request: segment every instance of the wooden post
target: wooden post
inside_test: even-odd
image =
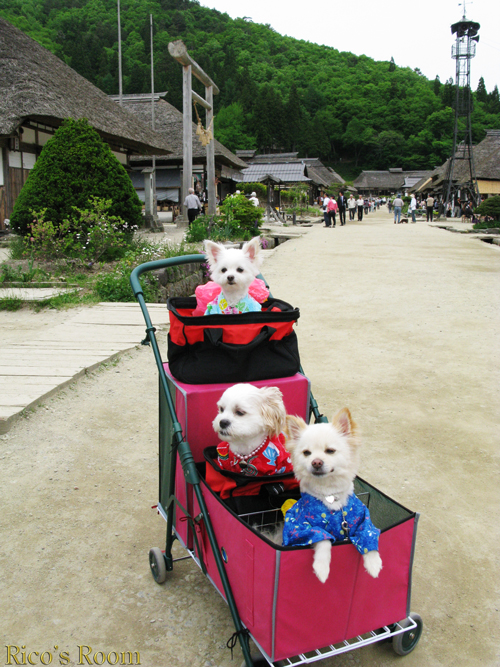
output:
[[[185,198],[187,197],[189,189],[192,185],[192,101],[191,96],[192,74],[191,65],[183,66],[183,181],[183,185],[181,195],[181,215],[177,219],[177,226],[182,227],[188,225],[187,209],[184,205]]]
[[[213,95],[219,94],[219,88],[189,55],[182,39],[169,43],[168,48],[170,55],[176,59],[183,67],[183,136],[184,140],[183,163],[183,187],[181,195],[181,208],[182,214],[177,220],[179,226],[186,226],[188,221],[186,207],[184,207],[184,201],[192,184],[192,102],[193,98],[207,109],[206,122],[208,128],[213,117]],[[216,211],[215,176],[214,143],[215,138],[207,146],[206,150],[207,156],[207,173],[208,211],[209,215],[214,215]],[[195,93],[191,88],[192,75],[199,79],[205,87],[205,100]]]

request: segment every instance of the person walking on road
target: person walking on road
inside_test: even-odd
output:
[[[430,194],[426,201],[427,222],[431,222],[433,221],[433,217],[434,199]]]
[[[327,207],[330,223],[330,225],[333,220],[333,227],[336,227],[336,213],[338,209],[338,205],[335,199],[332,197],[329,201]]]
[[[351,193],[348,200],[347,199],[347,203],[349,214],[349,220],[353,222],[356,208],[356,201]]]
[[[331,221],[328,210],[328,205],[330,201],[330,197],[329,196],[325,194],[323,201],[323,208],[324,220],[325,224],[324,227],[330,227]]]
[[[416,210],[417,204],[416,200],[415,195],[412,195],[411,201],[410,204],[410,210],[412,218],[412,223],[416,223]]]
[[[394,209],[394,224],[399,224],[401,221],[401,213],[404,203],[401,197],[399,195],[394,199],[393,203]]]
[[[185,199],[184,204],[187,208],[188,217],[189,225],[195,220],[201,209],[201,203],[198,197],[194,192],[194,188],[189,188],[188,193]]]
[[[341,190],[338,197],[337,201],[339,216],[340,225],[343,226],[346,224],[346,215],[347,201]]]
[[[356,200],[357,208],[357,217],[358,221],[362,221],[363,217],[364,204],[364,200],[360,194],[359,197],[357,201]]]

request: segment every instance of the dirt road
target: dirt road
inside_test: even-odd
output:
[[[385,212],[377,212],[362,222],[335,229],[314,228],[306,236],[285,243],[266,261],[263,272],[275,295],[300,307],[301,315],[297,329],[303,366],[311,381],[315,397],[327,417],[346,404],[362,429],[364,446],[361,475],[404,505],[421,513],[414,570],[412,609],[422,615],[426,629],[416,650],[403,660],[406,667],[500,666],[499,528],[496,519],[500,496],[498,475],[500,248],[425,225],[394,225]],[[178,563],[163,587],[154,583],[148,568],[148,549],[164,544],[165,524],[151,507],[157,500],[157,374],[150,349],[141,347],[58,393],[0,438],[0,456],[2,467],[0,568],[2,584],[0,627],[3,654],[0,665],[17,664],[122,664],[139,663],[145,667],[227,667],[242,663],[238,647],[233,662],[225,643],[234,631],[226,605],[190,560]],[[325,667],[385,667],[401,661],[387,645],[376,645],[324,662]]]

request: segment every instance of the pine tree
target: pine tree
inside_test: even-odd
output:
[[[482,76],[479,80],[478,85],[476,92],[476,99],[480,102],[487,102],[488,97],[485,84],[484,79]]]
[[[57,226],[72,215],[74,206],[83,209],[88,208],[91,196],[113,201],[108,213],[121,218],[130,225],[138,225],[142,224],[141,203],[128,175],[124,168],[113,154],[108,144],[104,143],[86,119],[67,119],[44,147],[29,176],[16,202],[11,218],[11,226],[18,233],[24,235],[28,233],[33,217],[31,211],[40,211],[46,209],[45,219]]]

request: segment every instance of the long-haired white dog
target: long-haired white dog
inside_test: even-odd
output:
[[[248,295],[248,290],[251,284],[259,273],[263,259],[261,253],[260,237],[256,237],[244,244],[242,248],[227,248],[223,245],[208,240],[204,242],[205,251],[210,269],[212,280],[221,287],[222,292],[218,299],[210,303],[205,314],[235,313],[257,311],[261,311],[261,305],[252,297]]]
[[[288,440],[287,447],[291,453],[294,472],[300,484],[301,499],[286,512],[283,533],[283,545],[314,544],[313,570],[322,584],[328,579],[330,569],[332,541],[343,540],[348,537],[363,557],[365,570],[374,578],[378,577],[383,564],[378,551],[378,539],[380,532],[371,521],[368,510],[354,494],[354,482],[359,462],[359,443],[356,426],[348,409],[344,408],[337,413],[332,422],[307,425],[301,418],[288,416],[287,421]]]
[[[232,386],[223,393],[217,404],[219,412],[213,421],[213,428],[223,442],[217,448],[219,466],[223,469],[251,476],[281,474],[292,470],[290,455],[284,447],[285,438],[283,433],[286,422],[286,412],[281,392],[276,386],[258,388],[250,384],[241,383]]]

